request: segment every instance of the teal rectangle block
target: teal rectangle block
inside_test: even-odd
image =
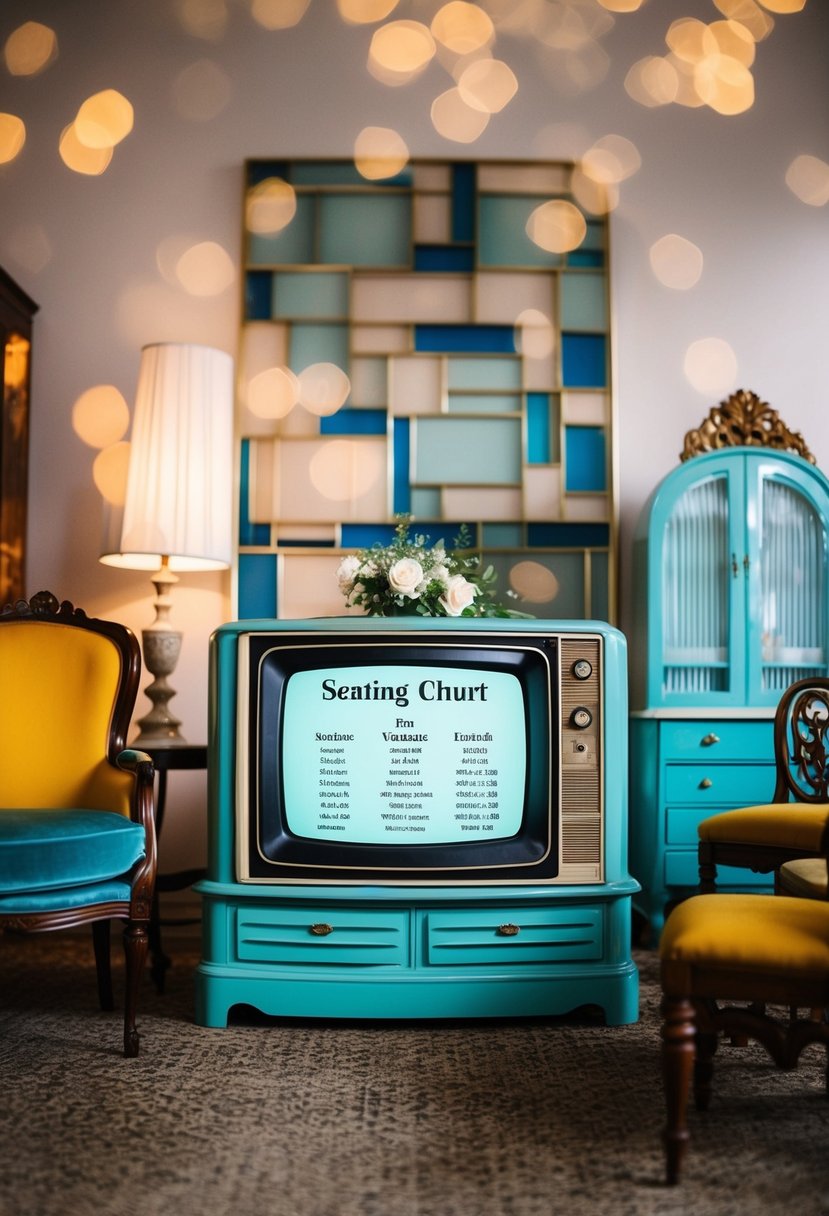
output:
[[[243,554],[239,555],[238,570],[238,585],[239,619],[274,618],[277,614],[277,558],[275,554]]]
[[[477,389],[519,391],[521,386],[521,358],[499,357],[449,357],[448,362],[448,390],[473,390]]]
[[[289,361],[291,370],[298,374],[313,363],[330,362],[347,372],[349,365],[349,331],[347,325],[333,324],[309,324],[299,323],[291,326],[289,342]]]
[[[562,362],[562,380],[564,387],[581,387],[604,388],[607,383],[607,342],[604,334],[591,334],[563,333],[561,340]]]
[[[239,524],[239,544],[243,546],[266,545],[270,544],[270,525],[266,523],[252,523],[249,518],[250,440],[244,439],[241,444],[240,455]]]
[[[561,327],[566,330],[602,331],[607,329],[608,323],[607,293],[605,276],[601,274],[565,272],[560,275]]]
[[[532,392],[527,394],[526,412],[527,416],[527,459],[529,464],[550,464],[552,457],[550,399],[547,393]]]
[[[519,413],[521,408],[521,399],[519,394],[450,393],[448,400],[448,411],[452,414],[490,414]]]
[[[412,487],[410,491],[410,512],[415,520],[434,519],[440,519],[442,513],[441,504],[441,491],[437,489]]]
[[[523,546],[522,526],[518,524],[506,523],[484,523],[482,529],[482,543],[484,548],[519,548]]]
[[[498,418],[424,417],[416,418],[415,467],[414,482],[426,485],[519,485],[521,480],[521,420]]]
[[[247,257],[249,265],[311,264],[316,260],[315,253],[316,204],[313,196],[297,196],[297,208],[294,217],[280,232],[271,235],[254,233],[249,235]]]
[[[349,277],[348,273],[302,272],[284,271],[273,275],[273,286],[271,316],[278,319],[327,318],[347,318],[349,307]]]
[[[392,480],[393,508],[394,514],[409,514],[412,509],[409,477],[410,455],[410,422],[408,418],[395,418],[393,426],[392,448],[393,454],[393,475]]]
[[[390,195],[334,194],[320,197],[319,262],[326,264],[411,268],[413,255],[411,214],[412,204],[410,195]]]
[[[567,492],[603,492],[607,489],[606,442],[604,429],[596,427],[567,427],[565,431],[565,488]]]
[[[531,196],[482,195],[479,202],[479,266],[536,267],[553,267],[562,265],[562,255],[547,252],[532,242],[526,232],[526,225],[531,213],[544,200]]]

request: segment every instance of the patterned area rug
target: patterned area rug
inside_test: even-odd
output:
[[[692,1143],[683,1184],[673,1190],[663,1186],[656,959],[647,951],[635,952],[641,973],[641,1020],[634,1026],[609,1029],[587,1018],[422,1024],[249,1020],[222,1030],[199,1028],[193,1022],[193,970],[199,958],[194,941],[166,945],[176,957],[163,996],[147,980],[140,1007],[141,1057],[131,1062],[120,1057],[120,1016],[98,1012],[90,941],[68,934],[0,938],[0,1128],[0,1213],[4,1216],[437,1216],[734,1216],[753,1213],[817,1216],[829,1212],[829,1115],[821,1051],[810,1047],[794,1074],[775,1070],[759,1047],[721,1047],[711,1111],[691,1114]]]

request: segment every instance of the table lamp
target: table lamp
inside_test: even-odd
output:
[[[168,682],[180,655],[182,635],[170,622],[171,590],[181,572],[218,570],[230,566],[232,554],[232,467],[233,361],[228,353],[202,345],[163,343],[143,347],[137,386],[122,525],[118,547],[105,544],[102,563],[123,568],[153,570],[155,621],[141,633],[145,665],[155,678],[145,690],[153,709],[140,720],[136,746],[186,744],[179,731],[180,721],[171,714],[168,703],[175,694]]]

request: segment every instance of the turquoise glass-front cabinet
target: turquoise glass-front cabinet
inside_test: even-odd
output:
[[[638,905],[656,934],[663,924],[666,904],[691,893],[697,887],[697,824],[720,810],[769,801],[775,786],[772,721],[781,692],[796,679],[829,672],[829,588],[827,584],[827,534],[829,530],[829,480],[802,456],[753,447],[737,447],[694,457],[668,475],[656,489],[641,515],[634,542],[635,636],[639,682],[632,695],[630,834],[631,871],[643,886]],[[725,889],[769,890],[772,877],[734,868],[722,868],[718,884]]]

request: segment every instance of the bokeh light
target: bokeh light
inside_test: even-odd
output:
[[[349,378],[341,368],[331,362],[320,362],[308,366],[298,375],[299,391],[299,401],[308,411],[318,416],[328,416],[336,412],[345,402],[351,390]]]
[[[252,0],[251,9],[252,16],[256,22],[265,28],[271,30],[291,28],[300,22],[309,6],[310,0]]]
[[[538,309],[528,308],[523,310],[516,319],[514,330],[514,342],[516,351],[529,359],[546,359],[551,355],[555,347],[555,330],[551,318]]]
[[[806,0],[759,0],[763,8],[778,14],[791,14],[799,12],[805,8]]]
[[[53,257],[52,245],[44,228],[36,223],[20,225],[8,232],[9,248],[13,250],[15,259],[20,265],[35,274],[43,270]]]
[[[93,463],[93,481],[105,501],[116,507],[125,505],[130,448],[130,442],[121,441],[112,444],[99,452]]]
[[[4,56],[7,69],[12,76],[32,76],[42,71],[52,63],[57,56],[58,50],[57,37],[52,29],[36,21],[28,21],[12,32],[6,41],[4,49]]]
[[[738,368],[737,358],[730,344],[721,338],[710,337],[695,341],[687,348],[683,364],[684,373],[691,385],[700,392],[710,396],[717,396],[728,392],[734,388],[737,380]]]
[[[236,276],[234,264],[228,253],[221,245],[211,241],[205,241],[192,246],[179,259],[176,265],[176,274],[180,283],[190,295],[202,297],[219,295],[230,287],[234,283]]]
[[[650,55],[641,59],[632,65],[625,78],[625,89],[631,98],[644,106],[652,108],[669,104],[677,99],[679,87],[678,72],[668,58]]]
[[[316,450],[309,463],[309,476],[312,484],[321,497],[335,502],[352,503],[370,492],[385,476],[385,454],[381,445],[346,439],[336,439],[325,443]]]
[[[341,17],[347,22],[353,24],[368,24],[383,20],[392,13],[397,6],[399,0],[337,0],[337,6]]]
[[[130,415],[128,405],[121,392],[114,385],[104,384],[89,388],[78,397],[72,408],[72,427],[79,438],[90,447],[102,449],[120,441],[129,429]]]
[[[641,157],[635,145],[629,139],[618,135],[610,134],[599,139],[584,154],[581,161],[581,167],[586,176],[603,185],[617,183],[633,175],[641,166]]]
[[[493,42],[495,35],[494,27],[490,17],[479,5],[462,0],[451,0],[439,9],[431,23],[431,32],[435,39],[452,52],[462,55],[469,54],[489,45]]]
[[[510,568],[508,579],[510,587],[523,603],[545,604],[555,599],[559,591],[559,582],[554,572],[535,560],[524,560],[518,562]]]
[[[220,41],[226,30],[229,16],[226,0],[176,0],[176,8],[179,21],[183,29],[189,34],[207,41]]]
[[[133,128],[134,118],[133,108],[128,99],[115,89],[107,89],[93,95],[85,100],[79,110],[74,123],[75,134],[79,142],[90,149],[111,149],[126,137]]]
[[[460,75],[457,83],[458,91],[463,101],[469,106],[491,114],[500,112],[516,94],[518,87],[518,81],[511,68],[501,60],[482,58],[469,63]]]
[[[423,23],[410,20],[395,20],[382,26],[373,34],[369,50],[368,71],[382,82],[391,85],[401,85],[409,83],[423,72],[435,55],[435,43],[431,32]]]
[[[247,387],[246,402],[248,409],[258,417],[268,419],[278,419],[287,416],[298,402],[300,395],[300,385],[298,377],[287,367],[270,367],[252,377]]]
[[[0,113],[0,164],[10,162],[17,157],[25,144],[26,136],[26,128],[24,122],[18,116],[7,113]]]
[[[718,46],[716,38],[706,23],[695,18],[679,18],[672,22],[665,37],[666,44],[678,58],[693,64],[699,63],[707,56],[717,52]]]
[[[278,177],[271,177],[258,184],[248,191],[246,202],[246,226],[250,232],[262,235],[274,234],[282,230],[294,217],[297,206],[295,190],[292,185]]]
[[[362,176],[369,180],[381,180],[394,177],[404,169],[409,159],[409,150],[401,135],[393,129],[371,126],[363,129],[356,138],[354,148],[354,159],[356,167]]]
[[[761,41],[769,36],[774,27],[774,18],[754,0],[713,0],[715,7],[726,17],[742,24],[750,33],[756,42]]]
[[[573,204],[566,200],[557,199],[546,202],[534,209],[526,223],[526,233],[534,243],[548,252],[563,253],[576,249],[584,240],[587,230],[586,221],[581,211]]]
[[[823,206],[829,202],[829,164],[813,155],[801,154],[793,160],[786,171],[785,180],[788,187],[802,202],[812,206]]]
[[[729,116],[743,113],[754,104],[755,93],[753,76],[748,68],[738,60],[729,56],[714,53],[695,66],[695,83],[699,96],[707,105],[718,113]]]
[[[191,121],[207,122],[213,119],[227,107],[232,94],[232,85],[229,77],[216,63],[208,59],[201,59],[182,70],[174,79],[171,89],[174,107],[181,117]]]
[[[649,251],[649,259],[654,275],[662,284],[675,290],[687,290],[696,285],[702,274],[704,261],[702,251],[692,242],[672,232],[654,242]]]
[[[598,182],[586,174],[581,166],[577,165],[572,171],[570,179],[570,190],[575,200],[581,208],[594,215],[601,215],[609,213],[618,206],[620,194],[618,184],[614,182],[604,183]]]
[[[732,57],[748,67],[752,65],[756,56],[756,43],[749,30],[739,22],[728,19],[712,22],[709,28],[715,39],[719,53]]]
[[[436,131],[445,138],[460,143],[472,143],[483,133],[490,121],[490,115],[485,111],[469,106],[464,100],[458,88],[456,87],[443,92],[433,101],[430,112],[433,125]]]
[[[113,154],[113,147],[92,148],[78,140],[74,123],[64,128],[59,140],[59,154],[67,167],[80,174],[94,176],[102,174],[110,164]]]

